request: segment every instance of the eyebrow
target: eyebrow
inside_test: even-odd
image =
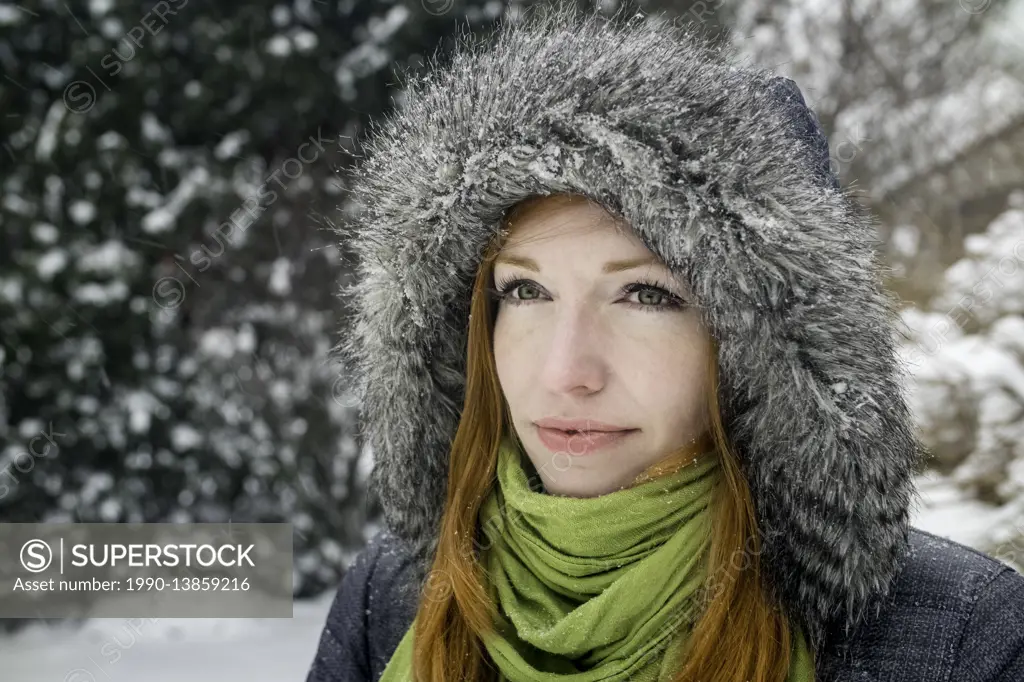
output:
[[[659,262],[656,257],[650,256],[646,256],[638,258],[606,262],[602,269],[603,274],[610,274],[627,270],[646,265],[658,264]],[[495,263],[504,263],[521,267],[536,272],[540,270],[535,260],[528,257],[521,257],[510,255],[502,255],[496,259]]]

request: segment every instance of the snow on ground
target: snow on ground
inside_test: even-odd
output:
[[[294,603],[293,619],[94,619],[82,625],[78,630],[65,626],[32,626],[11,637],[0,637],[0,678],[5,682],[261,682],[303,682],[313,658],[333,594],[327,593],[318,598]]]

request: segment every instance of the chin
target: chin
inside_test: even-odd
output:
[[[628,485],[628,480],[633,480],[629,477],[617,476],[613,482],[580,480],[583,477],[571,477],[554,481],[549,485],[545,483],[545,491],[549,494],[579,498],[589,498],[598,497],[622,489]]]

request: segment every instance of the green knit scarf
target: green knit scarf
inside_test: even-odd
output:
[[[500,605],[496,633],[483,642],[503,682],[669,682],[680,667],[678,656],[695,619],[700,588],[705,581],[710,533],[709,502],[720,472],[718,458],[707,452],[673,471],[591,499],[559,496],[536,491],[527,479],[520,442],[506,434],[498,453],[497,482],[480,510],[479,521],[486,540],[481,559],[487,571],[489,595]],[[380,678],[381,682],[410,682],[414,623],[403,637]],[[788,682],[813,682],[813,661],[800,628],[793,627],[793,647]]]

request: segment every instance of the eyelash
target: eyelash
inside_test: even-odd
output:
[[[628,307],[648,312],[660,312],[677,310],[682,308],[686,305],[684,301],[667,290],[666,285],[657,280],[642,278],[622,287],[619,293],[620,296],[627,296],[642,290],[653,290],[667,298],[668,303],[661,305],[649,305],[640,303],[626,302]],[[512,294],[518,287],[524,284],[532,284],[538,288],[541,288],[530,280],[520,278],[513,276],[497,281],[495,288],[488,288],[488,292],[494,300],[507,302],[511,305],[523,305],[539,299],[525,300],[517,299]]]

